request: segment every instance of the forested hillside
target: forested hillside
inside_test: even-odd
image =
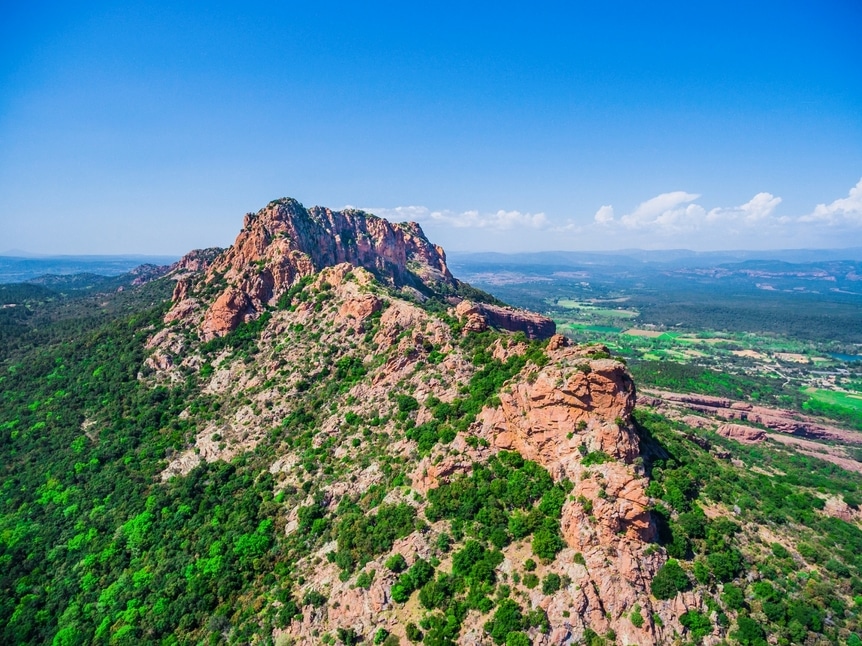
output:
[[[8,288],[23,315],[10,320],[0,368],[0,492],[0,642],[18,644],[355,643],[496,644],[858,644],[862,603],[862,477],[770,441],[751,447],[634,406],[636,389],[625,367],[602,346],[575,346],[560,335],[540,340],[486,326],[474,308],[460,316],[447,295],[424,296],[344,262],[298,278],[227,333],[203,339],[201,331],[219,292],[231,287],[223,273],[208,282],[204,266],[123,290],[65,298],[40,288]]]

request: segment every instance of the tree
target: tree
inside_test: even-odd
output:
[[[670,559],[657,573],[651,584],[651,590],[653,595],[659,599],[671,599],[675,597],[677,593],[685,590],[689,588],[691,584],[687,575],[676,560]]]
[[[766,646],[765,633],[762,627],[755,621],[749,617],[742,615],[737,619],[738,630],[730,635],[744,646]]]

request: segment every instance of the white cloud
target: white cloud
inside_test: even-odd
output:
[[[763,221],[770,217],[776,208],[782,201],[781,197],[776,197],[767,192],[761,192],[756,195],[748,202],[742,205],[734,207],[717,207],[710,210],[706,215],[707,222],[717,222],[740,221],[746,224],[755,224]]]
[[[594,214],[594,220],[597,224],[606,225],[614,221],[614,210],[612,205],[604,205]]]
[[[415,221],[420,223],[434,223],[459,228],[472,228],[502,230],[509,230],[521,227],[536,229],[542,229],[548,225],[548,219],[544,212],[534,213],[525,213],[515,210],[509,211],[501,210],[491,213],[481,213],[477,210],[471,210],[460,212],[445,210],[433,211],[423,206],[400,206],[392,208],[369,208],[363,209],[392,221]]]
[[[701,207],[694,209],[682,205],[697,199],[700,195],[687,193],[683,191],[676,191],[661,194],[644,202],[632,213],[622,216],[620,223],[628,229],[657,228],[677,228],[681,226],[685,227],[684,218],[700,215]]]
[[[832,225],[844,223],[857,225],[862,224],[862,178],[850,191],[848,197],[837,199],[830,204],[818,204],[812,213],[798,218],[802,222],[820,222]]]
[[[651,232],[668,235],[705,230],[712,228],[727,233],[738,233],[742,228],[787,222],[788,218],[775,218],[773,214],[777,206],[782,202],[781,198],[766,192],[759,193],[746,203],[738,206],[713,208],[708,211],[696,201],[702,196],[684,191],[675,191],[661,194],[642,203],[632,212],[623,216],[618,220],[613,220],[613,208],[604,206],[596,212],[594,219],[597,224],[606,225],[618,222],[621,227],[633,231]]]

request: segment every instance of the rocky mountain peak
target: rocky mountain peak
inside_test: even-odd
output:
[[[357,209],[332,210],[318,205],[307,209],[294,198],[282,198],[271,202],[258,212],[245,214],[242,228],[233,245],[214,257],[202,252],[182,263],[169,320],[187,319],[202,306],[207,308],[199,327],[205,340],[226,334],[242,323],[252,320],[268,308],[276,305],[280,297],[301,279],[315,274],[326,268],[346,264],[369,271],[379,283],[404,291],[421,300],[429,296],[448,296],[455,305],[466,286],[453,277],[447,266],[445,253],[441,247],[430,242],[417,222],[394,223]],[[524,332],[531,338],[545,338],[554,333],[554,323],[547,318],[507,308],[489,307],[469,312],[472,326],[483,325]],[[204,287],[194,294],[193,285]]]

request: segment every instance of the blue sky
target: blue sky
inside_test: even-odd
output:
[[[293,196],[307,205],[358,206],[394,219],[417,219],[432,239],[453,250],[501,250],[664,248],[716,249],[862,246],[862,4],[855,0],[808,2],[667,2],[547,3],[537,9],[525,3],[354,3],[211,2],[194,3],[6,3],[0,23],[0,251],[15,248],[44,253],[182,253],[193,247],[231,244],[246,213],[279,196]]]

